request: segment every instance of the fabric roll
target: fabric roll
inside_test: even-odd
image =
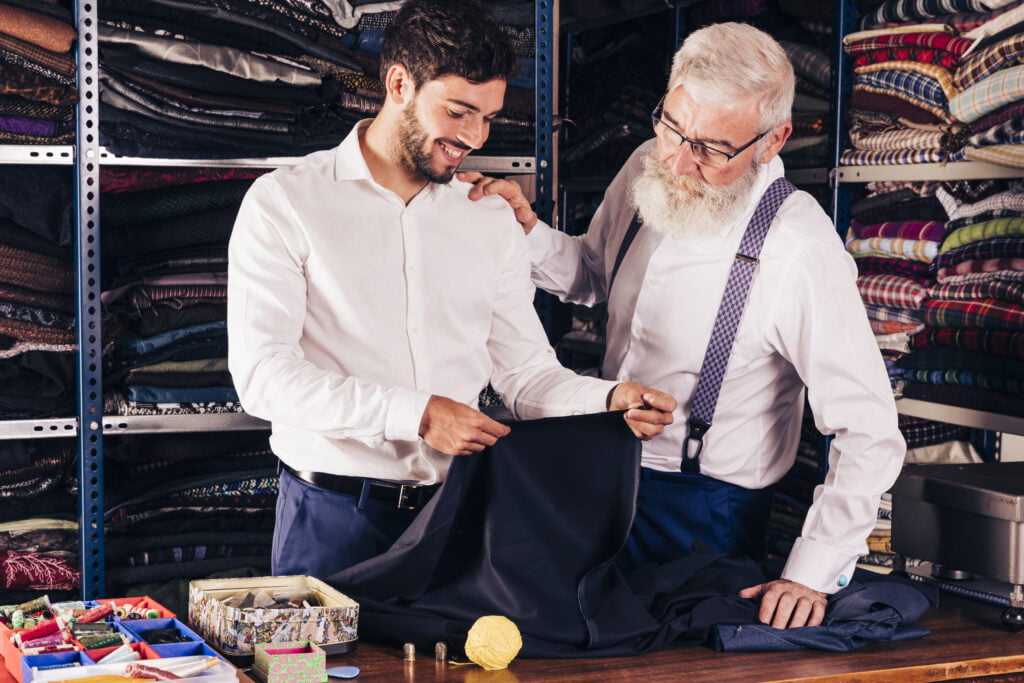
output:
[[[949,110],[957,120],[970,123],[1007,104],[1024,99],[1024,64],[997,71],[986,78],[980,80],[949,100]]]
[[[912,310],[919,308],[929,295],[929,289],[910,278],[893,275],[876,274],[857,277],[857,286],[863,300],[867,304]]]
[[[1009,358],[1024,359],[1024,331],[975,328],[943,327],[927,327],[914,335],[911,341],[913,348],[920,349],[935,347],[950,347],[970,351],[975,351]]]
[[[7,4],[0,4],[0,26],[4,27],[4,33],[57,53],[65,53],[71,50],[74,40],[78,37],[75,29],[66,23],[48,16]]]
[[[918,313],[920,317],[929,327],[957,327],[1017,330],[1024,326],[1024,306],[992,299],[969,301],[943,300],[930,300],[923,303]]]

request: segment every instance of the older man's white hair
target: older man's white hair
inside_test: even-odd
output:
[[[795,87],[795,78],[792,66],[785,52],[778,42],[765,32],[746,24],[731,22],[711,25],[689,35],[675,55],[668,86],[669,93],[681,85],[695,101],[712,106],[734,106],[739,102],[757,101],[759,108],[758,131],[769,130],[790,121]]]

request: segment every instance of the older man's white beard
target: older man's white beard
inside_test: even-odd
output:
[[[631,193],[644,224],[659,233],[678,238],[686,236],[705,237],[715,234],[735,219],[745,206],[745,202],[757,177],[759,163],[755,160],[744,174],[730,185],[723,187],[712,186],[703,181],[688,176],[676,177],[658,157],[657,150],[653,149],[643,160],[642,173],[632,182]]]

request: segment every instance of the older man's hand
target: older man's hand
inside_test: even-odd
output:
[[[783,579],[777,580],[743,589],[737,594],[742,598],[760,598],[761,602],[758,618],[761,622],[780,629],[807,626],[817,626],[822,623],[827,605],[827,595],[795,582]]]
[[[663,432],[666,425],[675,421],[672,414],[677,405],[676,400],[670,395],[634,382],[622,382],[614,387],[608,396],[607,406],[609,410],[625,410],[625,420],[635,435],[645,441]]]

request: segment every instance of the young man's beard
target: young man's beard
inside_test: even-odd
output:
[[[433,168],[435,161],[434,144],[418,119],[416,106],[414,101],[404,112],[398,129],[398,133],[393,139],[394,155],[406,169],[434,183],[444,184],[450,182],[457,170],[457,166],[444,166],[440,172]],[[466,149],[464,145],[455,142],[443,141],[450,147],[458,149]]]
[[[744,207],[757,176],[759,165],[756,154],[747,171],[729,186],[717,187],[688,176],[676,177],[660,159],[655,147],[643,158],[642,173],[635,178],[630,189],[635,204],[645,225],[660,233],[676,238],[687,236],[705,237],[715,234],[735,218]]]

